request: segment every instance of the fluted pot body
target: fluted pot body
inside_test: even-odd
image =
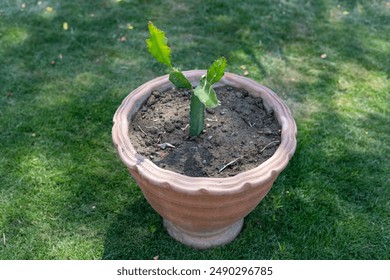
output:
[[[165,226],[172,237],[185,244],[193,247],[203,249],[225,244],[233,240],[239,233],[243,224],[243,218],[252,211],[269,191],[273,183],[281,171],[286,167],[296,148],[296,124],[287,105],[271,90],[248,78],[225,72],[224,76],[216,86],[222,86],[226,85],[247,90],[252,96],[260,96],[267,109],[272,109],[281,127],[281,143],[273,156],[255,168],[227,178],[191,177],[160,168],[147,158],[144,157],[135,150],[128,136],[130,124],[134,116],[154,90],[162,91],[172,87],[167,75],[153,79],[137,88],[126,97],[115,113],[112,133],[113,141],[122,160],[141,189],[145,197],[150,204],[163,218]],[[201,69],[183,72],[194,86],[205,72]]]

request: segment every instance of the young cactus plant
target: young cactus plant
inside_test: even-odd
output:
[[[167,39],[163,31],[160,30],[149,21],[148,26],[150,38],[146,40],[149,52],[160,62],[169,67],[169,79],[173,84],[177,88],[191,89],[190,114],[190,123],[189,136],[197,136],[204,130],[204,114],[205,108],[214,108],[220,104],[212,85],[218,82],[223,77],[227,61],[223,56],[213,62],[206,74],[202,76],[198,85],[193,91],[192,89],[192,85],[179,69],[172,66],[170,54],[170,49],[167,44]]]

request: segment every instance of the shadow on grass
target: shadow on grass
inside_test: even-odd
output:
[[[163,259],[384,259],[390,255],[389,196],[389,179],[383,174],[389,174],[389,106],[370,106],[374,93],[353,107],[362,111],[355,117],[355,111],[346,112],[337,103],[344,94],[346,102],[355,98],[340,90],[340,77],[344,75],[342,66],[349,63],[360,69],[389,75],[390,50],[387,46],[390,22],[388,12],[380,7],[382,1],[349,1],[344,7],[335,1],[247,1],[239,5],[232,1],[211,1],[203,6],[199,2],[166,1],[165,6],[143,1],[133,2],[123,0],[118,4],[103,0],[83,2],[57,1],[56,14],[50,15],[33,10],[21,11],[16,5],[10,14],[16,17],[0,17],[2,35],[8,32],[13,36],[1,36],[0,62],[1,96],[0,113],[7,118],[1,119],[1,192],[4,196],[1,220],[10,239],[3,257],[10,258],[56,258],[151,259],[156,256]],[[111,118],[125,94],[142,83],[165,72],[146,52],[144,40],[147,36],[146,22],[151,19],[166,32],[173,50],[173,57],[183,69],[203,68],[219,55],[226,55],[230,62],[229,71],[239,73],[241,64],[250,67],[250,77],[269,85],[294,106],[298,128],[298,148],[290,164],[278,179],[270,193],[246,219],[244,227],[238,238],[227,246],[206,251],[190,249],[171,239],[163,227],[161,219],[148,204],[117,157],[111,144]],[[69,21],[70,29],[67,33],[61,28],[64,21]],[[298,80],[292,81],[290,69],[298,73]],[[373,90],[377,85],[373,82],[367,90]],[[134,26],[134,30],[126,29],[129,22]],[[326,59],[319,58],[322,53],[328,54]],[[174,14],[174,21],[167,14]],[[287,69],[281,72],[280,65]]]
[[[383,175],[389,171],[387,155],[380,155],[375,151],[360,151],[354,147],[348,147],[349,142],[337,147],[325,147],[330,142],[319,140],[316,136],[317,131],[313,128],[312,133],[313,141],[304,145],[300,145],[289,167],[275,185],[274,190],[264,203],[272,209],[269,213],[277,222],[267,217],[269,227],[266,231],[274,235],[280,250],[275,254],[280,258],[305,259],[385,259],[390,252],[387,246],[389,230],[387,214],[389,207],[388,199],[389,195],[388,181]],[[331,128],[342,130],[344,126],[340,123],[334,123]],[[377,142],[386,154],[386,149],[381,139]],[[318,148],[309,149],[307,145]]]
[[[320,73],[314,83],[301,82],[288,85],[284,88],[295,87],[300,96],[287,96],[302,101],[309,99],[315,100],[320,108],[310,115],[310,120],[298,125],[298,149],[287,169],[282,174],[267,197],[246,219],[243,231],[236,240],[227,246],[206,251],[192,250],[169,240],[168,235],[160,225],[157,229],[164,233],[156,240],[151,237],[146,242],[148,246],[131,239],[131,234],[124,229],[132,227],[124,223],[122,218],[131,219],[132,207],[127,210],[120,219],[111,226],[113,230],[108,233],[104,257],[111,258],[150,258],[157,253],[161,258],[174,259],[192,258],[197,259],[273,259],[384,259],[389,255],[390,247],[382,246],[388,242],[389,228],[387,219],[389,190],[385,187],[390,182],[382,175],[389,172],[389,150],[385,143],[389,137],[383,125],[389,123],[384,114],[371,114],[366,109],[360,126],[365,132],[376,135],[374,139],[367,139],[358,125],[359,121],[346,118],[336,105],[340,72],[332,57],[329,62],[312,58],[326,51],[337,57],[339,61],[354,63],[360,67],[389,74],[387,59],[389,50],[373,48],[368,42],[376,36],[368,34],[368,28],[363,23],[369,16],[369,5],[365,3],[363,8],[368,10],[351,18],[341,16],[349,15],[339,7],[330,7],[323,1],[317,1],[313,6],[305,6],[306,11],[293,20],[301,6],[292,7],[293,12],[278,26],[271,26],[265,31],[246,25],[246,18],[242,15],[222,18],[220,23],[217,16],[211,27],[216,30],[223,31],[219,41],[233,43],[226,46],[230,52],[239,47],[259,69],[259,74],[267,77],[266,68],[258,58],[255,38],[263,38],[263,45],[267,51],[278,52],[288,62],[282,51],[284,46],[293,43],[300,44],[312,40],[307,57],[315,64],[310,66],[319,69]],[[337,22],[326,21],[331,9],[335,9]],[[235,45],[227,35],[226,29],[233,32],[239,43]],[[228,13],[233,11],[226,4],[220,3],[219,8]],[[348,5],[349,10],[359,9],[359,0]],[[127,237],[124,247],[112,244]],[[383,17],[377,24],[384,27],[389,18]],[[289,32],[299,29],[305,33],[295,36]],[[278,34],[279,41],[272,40],[272,33]],[[265,32],[267,36],[249,36]],[[277,5],[271,5],[271,9],[279,10]],[[259,4],[250,8],[265,8]],[[245,29],[251,34],[245,37]],[[366,138],[359,143],[358,138]],[[304,17],[310,15],[308,22]],[[150,251],[150,247],[159,249]],[[176,244],[176,250],[171,249]]]

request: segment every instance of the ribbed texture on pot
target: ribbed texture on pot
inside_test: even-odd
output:
[[[114,125],[112,131],[113,141],[123,162],[126,165],[152,207],[163,217],[186,230],[198,232],[216,230],[231,225],[244,217],[253,210],[270,189],[278,174],[286,167],[296,148],[296,125],[289,109],[283,101],[271,90],[248,78],[225,72],[224,76],[216,86],[228,85],[238,88],[244,88],[251,94],[255,96],[261,96],[266,107],[272,108],[282,128],[280,145],[272,157],[257,167],[232,177],[220,178],[190,177],[160,168],[148,159],[137,153],[128,137],[131,116],[136,113],[154,90],[164,90],[172,87],[167,75],[152,80],[142,85],[129,94],[123,101],[113,117]],[[184,71],[183,74],[195,85],[206,71],[203,70]]]

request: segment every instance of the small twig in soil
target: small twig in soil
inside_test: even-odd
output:
[[[233,164],[238,160],[242,158],[243,157],[240,157],[228,163],[221,168],[219,169],[218,173],[222,172],[224,169]]]
[[[251,128],[255,126],[256,123],[253,123],[253,124],[248,121],[248,124]]]
[[[150,127],[146,126],[145,127],[145,128],[150,129],[154,128],[158,130],[158,127],[154,126],[148,126]]]
[[[146,136],[147,136],[147,133],[146,132],[142,130],[142,129],[138,124],[138,127],[142,133]]]
[[[269,143],[264,147],[263,148],[260,152],[261,153],[272,144],[276,143],[280,143],[280,141],[276,140],[278,141],[273,141]]]
[[[184,131],[189,127],[189,124],[188,124],[183,128],[180,129]]]
[[[161,143],[163,144],[158,144],[159,147],[164,150],[168,147],[171,148],[175,148],[175,146],[169,143]]]

